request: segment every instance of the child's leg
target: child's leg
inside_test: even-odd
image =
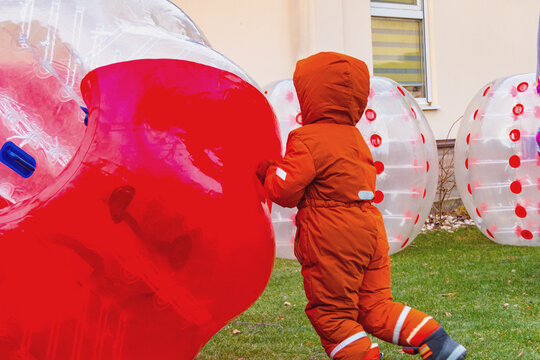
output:
[[[369,333],[383,340],[403,346],[418,346],[428,336],[441,326],[427,314],[399,303],[393,301],[391,292],[390,259],[388,252],[388,245],[382,217],[376,216],[378,231],[377,249],[370,263],[364,273],[363,281],[359,293],[359,321]]]
[[[458,360],[466,357],[466,351],[464,347],[450,338],[438,323],[425,313],[392,301],[390,282],[390,259],[388,255],[388,246],[382,218],[378,219],[379,233],[377,250],[372,260],[364,272],[363,282],[359,292],[359,321],[367,331],[380,339],[406,347],[411,347],[408,352],[413,353],[420,353],[423,359],[435,360],[448,359]]]
[[[304,278],[304,288],[308,302],[306,313],[316,331],[321,338],[321,343],[330,357],[337,360],[375,360],[380,358],[378,348],[371,349],[371,342],[363,328],[357,321],[359,313],[358,304],[358,289],[362,283],[363,269],[368,264],[375,241],[375,232],[366,233],[366,245],[365,249],[358,248],[358,238],[352,234],[341,231],[339,226],[327,226],[322,221],[315,224],[310,224],[309,232],[303,224],[299,225],[298,240],[295,250],[298,258],[302,265],[302,274]]]
[[[359,293],[359,321],[369,333],[385,341],[404,346],[417,346],[428,336],[440,327],[438,323],[428,315],[420,311],[397,302],[393,302],[390,287],[390,264],[385,261],[377,261],[372,263],[364,273],[364,280]]]
[[[305,312],[321,339],[321,343],[330,357],[337,360],[364,359],[371,347],[371,342],[363,328],[357,321],[358,315],[358,309],[356,305],[358,301],[358,296],[348,293],[347,288],[352,289],[354,285],[343,286],[343,278],[337,277],[335,272],[324,268],[309,266],[303,266],[302,271],[304,278],[304,286],[308,303]],[[376,356],[365,360],[374,360],[380,357]]]

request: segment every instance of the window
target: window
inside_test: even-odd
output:
[[[426,14],[427,0],[371,0],[372,31],[374,75],[388,77],[400,83],[422,104],[426,105],[431,102],[431,95],[428,50],[429,46],[427,34],[427,18]]]

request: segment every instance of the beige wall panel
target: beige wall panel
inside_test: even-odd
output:
[[[347,54],[365,61],[373,74],[373,59],[371,29],[370,0],[343,0],[343,14],[344,40],[344,52]]]
[[[297,60],[320,51],[339,51],[363,59],[372,68],[371,26],[370,19],[370,0],[174,0],[203,31],[214,48],[238,64],[262,86],[277,80],[291,78]],[[540,5],[539,0],[428,0],[429,10],[433,105],[439,106],[439,110],[426,110],[425,113],[438,139],[444,139],[450,126],[463,112],[468,103],[479,89],[486,83],[497,78],[513,74],[536,71],[536,38]],[[457,132],[457,126],[449,137],[454,137]]]
[[[344,52],[344,36],[342,0],[311,0],[310,4],[312,15],[310,32],[312,41],[309,49],[311,53],[317,53],[323,51],[327,51]]]
[[[174,2],[186,12],[203,31],[213,48],[225,55],[240,66],[263,87],[271,82],[292,77],[297,60],[321,51],[337,51],[361,58],[372,67],[371,34],[369,8],[370,0],[203,0],[174,0]]]
[[[461,116],[469,102],[481,87],[492,80],[514,74],[536,71],[536,47],[540,0],[429,0],[430,20],[430,35],[433,95],[433,104],[440,106],[440,110],[424,111],[438,139],[445,138],[448,130],[453,122]],[[454,138],[457,133],[457,126],[449,137]]]
[[[309,22],[309,0],[174,0],[176,4],[186,12],[201,29],[208,39],[212,47],[236,63],[247,72],[261,87],[273,81],[292,77],[296,61],[300,54],[308,52],[309,36],[308,32]]]

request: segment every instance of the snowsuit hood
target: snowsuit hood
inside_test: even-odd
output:
[[[297,62],[293,80],[297,92],[302,114],[302,125],[317,123],[333,123],[345,125],[355,125],[360,119],[366,106],[370,90],[369,70],[363,61],[346,55],[330,52],[322,52]]]

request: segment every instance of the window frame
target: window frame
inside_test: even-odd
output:
[[[416,100],[422,108],[431,108],[432,98],[431,71],[429,33],[428,0],[418,0],[416,5],[376,2],[370,2],[371,6],[371,17],[382,17],[389,18],[422,20],[423,26],[424,53],[425,65],[425,97],[421,98],[415,98]]]

